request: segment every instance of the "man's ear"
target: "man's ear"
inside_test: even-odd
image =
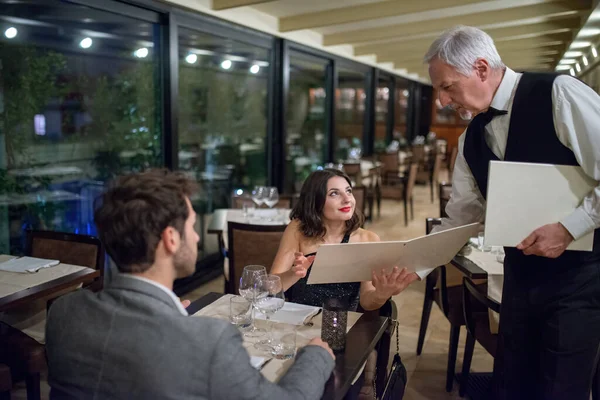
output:
[[[170,226],[164,229],[161,235],[161,239],[163,243],[164,247],[167,252],[171,254],[175,254],[179,248],[181,244],[181,238],[179,232],[174,228]]]
[[[474,66],[475,66],[476,71],[477,75],[482,82],[484,82],[489,78],[491,71],[491,69],[489,64],[486,59],[480,58],[478,59],[477,59]]]

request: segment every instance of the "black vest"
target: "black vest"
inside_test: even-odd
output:
[[[524,73],[519,82],[513,102],[504,161],[553,164],[562,165],[579,165],[572,151],[561,143],[554,128],[552,95],[553,82],[557,75],[540,73]],[[545,270],[556,268],[570,268],[583,263],[600,259],[600,230],[595,230],[594,241],[594,252],[566,251],[557,259],[525,255],[515,248],[506,248],[506,265],[510,264],[531,270],[541,268]],[[487,194],[488,174],[490,160],[499,161],[498,157],[491,151],[485,140],[485,132],[481,131],[477,119],[481,114],[470,123],[466,133],[463,152],[468,165],[484,198]]]

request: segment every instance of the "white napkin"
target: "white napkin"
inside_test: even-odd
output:
[[[284,323],[295,325],[302,325],[306,319],[316,314],[320,308],[296,303],[286,302],[283,307],[272,316],[270,320],[275,322]],[[255,318],[263,320],[266,320],[265,315],[256,310]]]
[[[260,369],[262,366],[267,360],[267,358],[266,357],[250,356],[250,361],[252,366],[256,369]]]
[[[60,262],[56,260],[43,259],[30,257],[22,257],[20,258],[16,258],[0,263],[0,270],[9,272],[24,273],[36,273],[39,269],[51,267],[59,264]]]

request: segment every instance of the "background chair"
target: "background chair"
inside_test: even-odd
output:
[[[438,183],[438,179],[441,168],[441,167],[443,160],[444,154],[438,152],[435,156],[433,165],[430,178],[430,185],[431,201],[433,204],[434,200],[434,188]]]
[[[417,355],[421,355],[432,306],[434,302],[438,305],[451,326],[449,340],[449,345],[446,384],[446,389],[449,393],[452,389],[455,373],[455,368],[460,331],[460,327],[465,324],[464,319],[462,299],[462,285],[452,286],[448,286],[447,282],[449,274],[455,281],[457,275],[460,276],[460,272],[450,265],[445,266],[439,266],[426,277],[426,283],[424,301],[417,348]],[[430,233],[434,226],[441,224],[441,218],[426,218],[426,234]],[[487,284],[485,284],[485,290],[487,290]]]
[[[479,342],[482,346],[492,357],[496,358],[498,341],[497,334],[492,333],[490,329],[489,310],[500,313],[501,305],[487,296],[487,290],[484,291],[481,285],[476,285],[470,278],[465,277],[463,283],[464,288],[463,293],[464,317],[466,322],[467,334],[459,394],[461,397],[465,395],[469,382],[470,372],[470,368],[475,345],[475,341]],[[491,374],[486,374],[480,377],[486,379],[486,382],[479,386],[490,388],[491,378]]]
[[[363,216],[365,215],[366,195],[366,188],[363,186],[355,186],[352,190],[354,198],[355,198],[355,209],[359,211]],[[364,222],[363,225],[364,227]]]
[[[225,293],[238,294],[239,282],[244,266],[253,264],[265,266],[269,272],[279,247],[286,225],[257,225],[238,223],[229,221],[228,224],[228,256],[229,260],[228,277],[225,281]]]
[[[452,191],[452,183],[442,182],[439,185],[440,207],[440,218],[444,218],[448,216],[446,212],[446,207],[451,197]]]

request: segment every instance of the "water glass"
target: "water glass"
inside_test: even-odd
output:
[[[483,251],[484,243],[484,233],[482,232],[481,231],[478,235],[478,249],[482,251]]]
[[[245,219],[246,218],[252,218],[257,207],[253,204],[255,203],[244,202],[242,205],[242,213]]]
[[[275,359],[285,360],[294,358],[296,354],[296,346],[297,336],[296,327],[293,325],[281,324],[274,330],[273,335],[272,354]]]
[[[238,327],[238,328],[243,329],[250,327],[252,324],[251,312],[252,308],[252,303],[247,300],[243,297],[239,296],[234,296],[230,298],[230,322]]]

